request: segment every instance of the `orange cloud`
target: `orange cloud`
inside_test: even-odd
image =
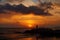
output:
[[[60,17],[53,16],[47,17],[49,16],[43,17],[45,16],[40,16],[32,14],[25,15],[19,14],[14,14],[16,15],[8,14],[10,15],[6,14],[0,14],[0,24],[1,24],[5,25],[4,24],[8,25],[9,24],[13,24],[9,26],[13,26],[15,24],[16,27],[19,26],[19,25],[22,26],[20,25],[27,27],[25,26],[32,25],[32,26],[39,25],[41,28],[43,26],[48,27],[52,26],[50,27],[57,26],[60,24],[60,18],[59,20]],[[16,26],[16,25],[17,25],[17,26]]]

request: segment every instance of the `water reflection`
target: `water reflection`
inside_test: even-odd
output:
[[[60,40],[60,38],[38,38],[40,39],[33,38],[29,37],[31,38],[25,38],[15,39],[18,40]]]
[[[23,38],[21,39],[17,39],[20,40],[36,40],[32,38]]]
[[[36,36],[27,36],[23,34],[5,34],[1,35],[0,33],[0,40],[6,40],[4,39],[8,40],[60,40],[60,38],[52,37],[54,38],[42,38],[40,37],[37,39]]]
[[[32,38],[24,38],[20,39],[17,40],[60,40],[60,38],[38,38],[40,39]]]

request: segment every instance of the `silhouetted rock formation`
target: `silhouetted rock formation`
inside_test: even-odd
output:
[[[60,30],[54,30],[53,33],[54,31],[54,36],[59,37],[60,37]]]
[[[4,36],[0,36],[0,40],[13,40],[10,38],[8,38]]]
[[[36,29],[28,30],[24,32],[25,34],[34,35],[38,34],[40,38],[41,37],[60,37],[60,30],[54,30],[46,28],[40,28]]]

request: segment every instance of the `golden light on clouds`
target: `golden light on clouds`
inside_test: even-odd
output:
[[[29,15],[24,15],[20,16],[20,18],[18,20],[19,24],[29,27],[32,27],[38,24],[39,24],[40,21],[42,25],[43,21],[39,19],[41,19],[44,18],[40,16],[36,16],[32,14],[27,14]]]
[[[52,26],[50,27],[55,26],[56,26],[60,24],[60,18],[59,20],[60,16],[57,15],[53,16],[42,16],[38,15],[40,16],[36,15],[32,14],[33,13],[25,15],[17,13],[18,14],[12,14],[14,13],[10,14],[0,14],[0,24],[4,24],[2,25],[6,24],[13,24],[17,25],[18,24],[20,28],[21,25],[25,27],[31,28],[37,25],[39,25],[41,27],[45,26],[43,27]],[[12,26],[14,25],[10,25]],[[4,26],[2,26],[2,27],[3,27]],[[17,27],[17,26],[16,25],[16,27]]]
[[[34,1],[30,0],[26,0],[22,2],[22,4],[28,7],[31,6],[35,6],[39,3],[35,3]]]
[[[27,27],[33,27],[36,23],[36,21],[32,20],[27,20],[24,22]]]
[[[2,9],[2,10],[0,10],[0,27],[6,27],[7,26],[7,27],[17,27],[18,26],[18,27],[23,27],[23,28],[25,27],[25,28],[32,28],[35,27],[37,24],[39,27],[51,27],[52,28],[52,27],[60,27],[60,6],[55,3],[53,3],[53,5],[51,5],[53,9],[50,9],[48,10],[49,13],[45,14],[42,11],[41,12],[39,12],[39,9],[37,8],[37,9],[35,9],[36,7],[33,6],[38,6],[41,7],[39,6],[40,5],[40,2],[36,0],[25,0],[23,1],[21,0],[22,2],[20,2],[20,0],[8,0],[8,1],[7,0],[1,0],[0,2],[2,3],[0,3],[1,4],[0,6],[1,6],[0,9]],[[7,3],[11,4],[11,5],[5,5]],[[49,15],[46,15],[50,13],[51,15],[49,16]],[[48,0],[45,0],[47,2]],[[42,0],[43,2],[44,0]],[[20,4],[22,4],[21,6]],[[32,7],[29,7],[32,6]],[[53,2],[52,0],[51,0]],[[25,6],[27,6],[25,7]],[[6,8],[8,8],[6,9]],[[25,8],[27,8],[25,9]],[[30,9],[30,8],[32,8]],[[17,9],[15,10],[15,9]],[[34,12],[32,13],[32,12]],[[2,2],[1,1],[2,1]],[[12,6],[13,5],[13,6]],[[12,9],[11,8],[12,8]],[[2,12],[1,12],[2,11]]]
[[[7,16],[6,13],[3,18],[2,16],[4,15],[1,15],[0,19],[0,23],[4,23],[2,24],[7,23],[8,25],[8,23],[12,24],[15,23],[19,25],[28,26],[33,26],[40,23],[38,22],[41,22],[41,24],[44,23],[42,20],[43,17],[41,16],[36,16],[33,14],[23,15],[19,14],[11,15]]]

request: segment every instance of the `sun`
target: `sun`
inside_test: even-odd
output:
[[[30,25],[29,23],[28,27],[32,27],[31,23]]]
[[[25,22],[27,27],[32,28],[33,28],[33,27],[35,23],[35,21],[33,20],[28,20],[26,21]]]

